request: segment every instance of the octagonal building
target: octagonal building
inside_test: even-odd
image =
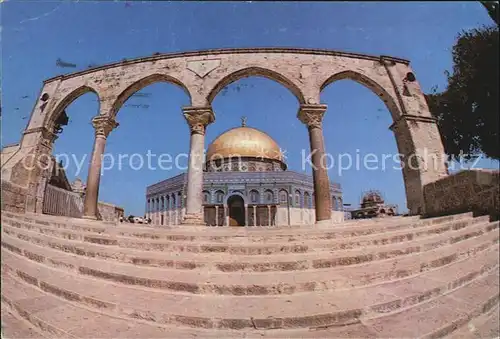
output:
[[[207,148],[203,177],[203,207],[205,224],[209,226],[277,226],[308,224],[315,224],[314,195],[313,176],[288,170],[280,147],[269,135],[262,131],[248,126],[243,119],[241,127],[232,128],[218,136]],[[146,216],[152,219],[152,223],[158,225],[179,225],[184,215],[185,195],[187,187],[187,174],[183,173],[146,187]],[[336,183],[330,183],[330,194],[332,201],[332,223],[342,222],[344,218],[341,186]]]

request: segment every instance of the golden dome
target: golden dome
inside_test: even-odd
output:
[[[270,136],[263,132],[254,128],[243,126],[228,130],[216,138],[209,146],[206,155],[207,161],[235,157],[253,157],[261,159],[266,159],[275,160],[283,162],[283,155],[279,146]]]

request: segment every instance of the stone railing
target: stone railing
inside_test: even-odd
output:
[[[500,205],[499,178],[500,172],[494,170],[476,169],[462,171],[426,185],[424,189],[425,211],[424,216],[428,217],[435,216],[466,212],[473,212],[478,215],[489,214],[495,218],[499,216]]]
[[[84,197],[78,193],[62,189],[48,184],[46,189],[43,207],[43,213],[46,214],[71,217],[77,218],[81,218],[83,214]],[[98,208],[100,219],[104,221],[117,222],[124,213],[123,209],[112,204],[102,202],[98,202]]]
[[[81,195],[77,193],[66,190],[47,184],[45,193],[43,206],[42,213],[46,214],[64,216],[79,218],[82,216],[83,208],[83,200]]]

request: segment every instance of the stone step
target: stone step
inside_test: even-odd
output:
[[[1,334],[2,338],[11,339],[25,339],[32,338],[34,339],[47,338],[41,331],[27,321],[19,317],[14,310],[10,309],[11,308],[2,302],[1,307],[1,320],[2,324],[1,327]]]
[[[132,238],[118,237],[118,246],[143,250],[198,253],[225,253],[235,255],[255,255],[290,254],[353,249],[361,247],[385,245],[411,241],[416,239],[466,227],[475,224],[488,221],[490,217],[479,217],[481,218],[468,219],[415,228],[401,229],[364,235],[331,238],[330,234],[323,238],[287,239],[287,241],[276,239],[262,242],[252,241],[248,243],[240,242],[222,243],[197,242],[154,240],[136,240]]]
[[[355,236],[392,231],[400,229],[426,226],[441,223],[472,218],[472,213],[466,213],[429,219],[401,218],[392,221],[388,218],[383,218],[368,224],[357,223],[347,224],[341,224],[324,229],[319,229],[309,226],[303,226],[299,228],[266,229],[266,230],[250,228],[219,228],[205,227],[194,231],[192,227],[187,227],[172,229],[165,229],[156,227],[135,227],[119,225],[120,226],[97,227],[90,222],[85,223],[80,219],[73,218],[69,221],[64,218],[60,220],[52,216],[50,221],[44,220],[48,217],[44,215],[35,215],[29,216],[21,215],[14,218],[12,213],[6,215],[2,215],[2,219],[28,222],[54,227],[101,234],[108,233],[112,235],[119,235],[132,237],[154,239],[195,241],[199,240],[215,242],[262,242],[270,240],[284,240],[288,241],[310,239],[331,239],[349,236]]]
[[[480,223],[458,230],[416,240],[409,243],[392,244],[339,251],[285,254],[276,254],[265,256],[254,256],[232,255],[224,253],[182,253],[182,257],[179,253],[144,251],[129,249],[119,249],[114,246],[105,246],[77,241],[60,239],[26,230],[16,229],[5,225],[1,228],[3,233],[40,245],[80,255],[109,259],[149,266],[171,267],[178,269],[192,269],[203,268],[204,270],[229,272],[242,271],[262,272],[267,271],[285,271],[304,270],[352,265],[416,253],[430,250],[434,248],[461,241],[471,237],[476,237],[498,228],[499,221],[490,223]]]
[[[498,305],[499,295],[498,289],[499,283],[499,272],[497,268],[446,294],[402,311],[385,315],[370,319],[363,319],[362,323],[375,331],[377,338],[394,338],[396,332],[398,337],[439,338],[447,335],[468,322],[468,320],[486,312]]]
[[[118,236],[114,237],[99,235],[90,236],[88,233],[50,227],[33,223],[21,222],[13,220],[4,220],[3,225],[25,229],[65,239],[77,240],[95,243],[146,250],[177,252],[206,253],[224,253],[242,255],[265,255],[281,253],[298,253],[328,250],[352,249],[358,247],[371,246],[410,241],[420,237],[428,236],[462,228],[478,223],[488,221],[489,216],[454,221],[416,228],[406,229],[355,237],[324,240],[313,240],[309,239],[284,243],[280,242],[259,244],[260,243],[240,244],[201,243],[178,241],[152,240],[145,240]]]
[[[106,221],[102,221],[53,215],[32,213],[18,213],[10,211],[5,211],[4,215],[9,217],[18,218],[24,218],[42,220],[50,222],[57,222],[70,223],[76,225],[91,225],[95,227],[104,227],[120,225],[133,231],[140,230],[159,229],[183,233],[188,229],[197,232],[204,229],[214,229],[237,230],[242,231],[246,229],[252,229],[256,231],[260,230],[264,232],[287,230],[300,230],[304,229],[304,225],[296,225],[269,226],[228,227],[216,227],[185,225],[175,225],[167,226],[163,225],[141,224],[134,224]],[[360,225],[376,224],[381,222],[394,221],[399,222],[401,221],[420,220],[422,216],[398,216],[387,218],[355,219],[343,221],[342,225]],[[460,213],[464,216],[472,216],[472,212]],[[339,224],[326,225],[326,227],[334,226],[338,226]],[[307,227],[314,227],[312,224]]]
[[[12,237],[4,233],[2,239],[2,247],[33,260],[57,268],[62,268],[88,275],[123,283],[200,294],[260,295],[271,294],[290,294],[298,292],[315,291],[356,287],[407,277],[463,260],[490,247],[497,248],[498,232],[489,232],[485,234],[419,253],[364,264],[303,271],[259,272],[227,272],[203,270],[182,270],[165,268],[147,267],[76,255],[47,247],[35,245],[20,239]]]
[[[27,294],[21,299],[11,294],[11,289],[2,291],[2,298],[9,300],[10,304],[22,314],[37,328],[46,331],[48,337],[55,338],[101,338],[105,339],[114,338],[152,338],[216,338],[220,339],[245,338],[267,338],[271,339],[286,338],[368,338],[373,337],[373,332],[367,327],[360,323],[347,326],[335,327],[320,329],[286,329],[260,331],[253,328],[246,331],[201,329],[161,325],[134,319],[117,317],[108,313],[88,308],[43,292],[32,285],[26,284],[7,274],[2,274],[5,286],[23,284],[22,288]],[[7,337],[11,339],[25,339],[25,335]],[[13,321],[12,328],[17,324]]]
[[[498,305],[492,308],[491,310],[472,319],[465,324],[461,327],[449,335],[444,338],[448,339],[474,339],[478,338],[491,339],[500,337],[500,309]]]
[[[483,270],[484,263],[491,258],[472,257],[464,263],[466,276],[455,277],[445,273],[438,279],[434,278],[436,273],[430,272],[396,282],[346,290],[337,291],[300,293],[295,295],[273,296],[217,296],[167,292],[149,288],[130,287],[126,285],[111,283],[70,273],[27,260],[22,257],[2,249],[2,265],[6,270],[52,294],[93,307],[115,312],[120,316],[137,318],[164,324],[208,328],[221,328],[240,329],[255,328],[262,329],[341,325],[359,322],[359,318],[393,311],[402,307],[417,305],[427,299],[446,293],[452,288],[457,288],[475,279]],[[175,305],[175,309],[169,310],[168,305]]]

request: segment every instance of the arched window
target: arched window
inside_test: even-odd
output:
[[[179,192],[177,194],[177,206],[178,208],[182,208],[182,194],[183,193]]]
[[[338,209],[339,211],[343,211],[343,201],[341,197],[338,197]]]
[[[161,210],[162,212],[165,208],[165,201],[163,196],[162,195],[160,202],[161,200]]]
[[[312,205],[311,196],[309,192],[305,192],[304,195],[304,207],[308,208],[312,208]]]
[[[224,197],[224,193],[220,190],[215,193],[216,198],[216,202],[219,204],[222,204],[223,202]]]
[[[203,191],[203,201],[205,204],[209,204],[210,202],[210,193],[207,191]]]
[[[272,191],[270,190],[266,190],[265,193],[265,202],[268,203],[273,203],[274,201],[274,195]]]
[[[294,203],[295,207],[302,207],[301,204],[301,194],[299,190],[296,190],[295,193],[294,199]]]
[[[251,203],[252,203],[256,204],[260,202],[259,192],[255,190],[252,190],[250,193]]]
[[[288,203],[288,192],[285,190],[281,190],[279,193],[279,199],[280,205],[287,205]]]
[[[171,208],[170,203],[170,199],[169,195],[166,195],[166,199],[165,200],[166,204],[165,204],[166,206],[166,210],[169,210]]]
[[[332,196],[332,209],[336,211],[338,210],[337,199],[335,196]]]

